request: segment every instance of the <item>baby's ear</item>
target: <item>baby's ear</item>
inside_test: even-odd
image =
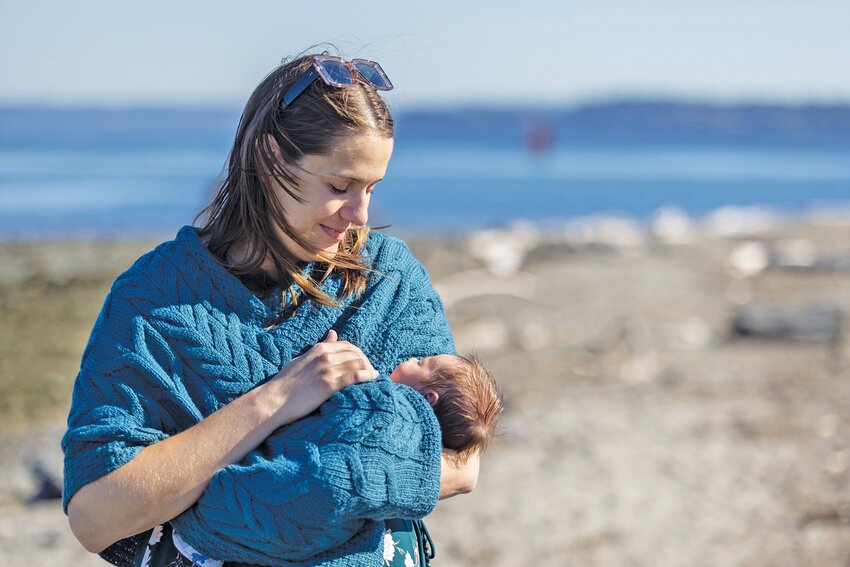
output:
[[[421,391],[430,405],[433,406],[438,402],[439,398],[439,393],[435,389],[431,388],[427,388]]]

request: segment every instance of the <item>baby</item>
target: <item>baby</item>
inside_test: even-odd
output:
[[[498,416],[502,409],[502,396],[491,373],[473,356],[437,355],[420,359],[412,358],[396,366],[390,377],[394,382],[407,385],[420,392],[431,405],[438,419],[442,433],[443,446],[458,452],[459,459],[464,463],[472,453],[484,451],[495,434]]]
[[[491,373],[473,356],[437,355],[420,359],[412,358],[396,366],[390,377],[394,382],[410,386],[422,394],[433,408],[441,428],[443,447],[457,451],[459,462],[465,463],[472,454],[484,451],[495,434],[498,416],[502,409],[502,396]],[[199,552],[174,529],[172,533],[173,551],[169,545],[161,545],[157,552],[170,559],[178,553],[195,561],[194,565],[203,565],[209,567],[223,567],[224,562],[208,558]]]

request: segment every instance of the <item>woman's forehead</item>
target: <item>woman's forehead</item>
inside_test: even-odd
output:
[[[344,138],[332,147],[328,154],[308,155],[304,156],[301,164],[303,168],[315,174],[343,178],[359,183],[370,184],[383,178],[393,149],[393,139],[372,135],[352,135]]]

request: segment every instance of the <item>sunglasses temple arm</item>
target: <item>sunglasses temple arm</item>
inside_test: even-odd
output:
[[[314,80],[318,77],[318,73],[314,67],[310,67],[306,73],[302,74],[299,78],[285,94],[280,106],[281,110],[285,109],[289,105],[301,94],[305,91]]]

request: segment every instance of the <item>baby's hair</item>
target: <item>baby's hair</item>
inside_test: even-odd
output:
[[[439,367],[425,381],[426,385],[433,387],[440,392],[439,398],[434,407],[443,435],[442,443],[444,447],[458,451],[458,458],[464,463],[474,452],[483,452],[496,433],[497,418],[503,408],[502,396],[491,373],[475,355],[458,356],[455,364]]]

